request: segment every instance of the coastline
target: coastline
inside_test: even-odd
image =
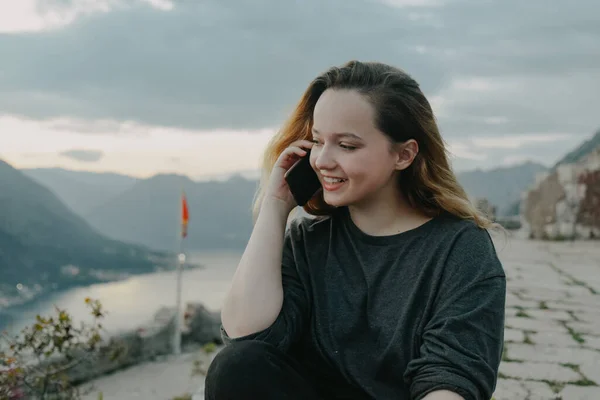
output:
[[[19,320],[18,316],[29,309],[33,305],[48,301],[54,297],[62,295],[74,289],[92,288],[97,285],[123,282],[133,278],[148,276],[163,272],[176,271],[176,269],[158,268],[154,270],[135,273],[133,272],[125,272],[112,275],[103,279],[99,278],[94,280],[73,282],[52,290],[37,290],[34,295],[3,297],[10,306],[0,307],[0,332],[6,330],[10,330],[10,324]],[[205,264],[199,263],[194,263],[185,266],[184,271],[207,269]]]

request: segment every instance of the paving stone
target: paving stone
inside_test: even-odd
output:
[[[573,313],[579,321],[589,323],[596,323],[600,322],[600,313],[595,314],[597,313],[586,312],[580,311],[581,312],[574,311]],[[597,305],[597,306],[600,311],[600,301]]]
[[[551,301],[556,301],[567,300],[587,295],[592,295],[588,289],[578,286],[563,286],[563,289],[553,288],[529,288],[521,293],[521,297],[526,300]]]
[[[553,310],[547,309],[549,310],[536,309],[532,310],[530,309],[525,310],[526,314],[534,318],[534,319],[543,320],[571,321],[573,318],[568,312],[560,310]]]
[[[523,300],[515,296],[511,296],[506,298],[506,307],[509,308],[516,308],[518,307],[532,309],[539,308],[539,301],[529,300]]]
[[[539,332],[529,334],[529,337],[534,344],[541,345],[549,346],[568,347],[581,347],[581,344],[578,342],[569,334],[554,332]]]
[[[545,275],[545,273],[537,273],[530,276],[520,276],[520,278],[511,283],[511,289],[518,290],[520,296],[526,296],[534,298],[541,297],[546,297],[553,292],[557,292],[553,298],[560,297],[558,298],[567,297],[566,291],[571,287],[568,280],[566,281],[562,278],[558,278],[555,280],[549,280],[545,277],[541,280],[539,275]]]
[[[562,399],[567,400],[596,400],[600,399],[600,387],[580,386],[570,385],[566,385],[560,393]]]
[[[522,382],[523,387],[527,390],[528,394],[527,400],[544,400],[555,399],[557,398],[557,394],[553,392],[549,385],[545,382],[527,381]]]
[[[514,329],[505,329],[504,332],[504,340],[508,342],[517,342],[521,343],[525,340],[525,336],[523,331]]]
[[[587,282],[587,286],[588,286],[594,290],[596,294],[600,293],[600,282]]]
[[[496,400],[507,400],[526,399],[528,393],[520,381],[513,379],[498,379],[495,392],[494,391],[493,398]]]
[[[600,337],[596,336],[582,335],[582,337],[584,340],[583,346],[588,347],[595,349],[600,350]]]
[[[565,303],[565,304],[569,304],[581,306],[587,306],[593,308],[599,304],[600,304],[600,296],[596,294],[592,294],[586,289],[587,293],[580,295],[575,295],[566,299],[561,301]]]
[[[570,289],[577,286],[573,286],[573,280],[564,276],[559,276],[555,279],[544,277],[541,281],[538,275],[547,275],[543,272],[529,275],[517,275],[511,283],[510,289],[514,290],[518,290],[520,295],[528,295],[532,297],[537,295],[542,296],[547,296],[549,292],[556,291],[561,292],[558,297],[569,297],[569,295],[575,295],[583,292],[578,290],[574,293],[566,294]]]
[[[518,312],[520,311],[520,308],[507,308],[505,311],[505,317],[516,317]]]
[[[547,363],[539,363],[525,362],[521,363],[515,362],[501,362],[499,370],[504,377],[531,380],[546,380],[558,382],[568,382],[577,381],[581,379],[580,375],[571,369],[557,364]]]
[[[537,320],[531,318],[505,317],[505,326],[515,329],[534,331],[538,332],[541,331],[551,332],[568,333],[568,330],[560,323],[556,321]]]
[[[600,283],[600,267],[597,265],[600,265],[600,259],[596,265],[574,264],[568,268],[568,272],[569,274],[579,280],[588,283],[586,284],[595,283]]]
[[[600,369],[599,367],[600,363],[584,363],[580,365],[580,370],[583,375],[584,376],[588,379],[594,382],[595,384],[600,385]]]
[[[600,352],[593,350],[581,348],[567,347],[555,347],[539,345],[515,344],[511,344],[506,350],[508,358],[515,360],[523,360],[529,362],[564,363],[580,365],[581,364],[589,364],[600,363]]]
[[[545,303],[551,309],[559,310],[572,311],[578,315],[578,313],[587,313],[596,315],[600,316],[600,307],[596,301],[584,304],[577,302],[568,303],[566,302],[549,301]]]
[[[586,334],[591,335],[600,336],[600,321],[594,321],[592,322],[568,322],[567,325],[576,332],[582,334]]]

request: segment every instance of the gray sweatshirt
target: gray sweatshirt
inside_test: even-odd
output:
[[[412,230],[389,236],[372,236],[363,232],[353,222],[345,206],[329,217],[303,218],[293,221],[286,232],[283,253],[282,276],[284,295],[283,307],[276,321],[266,330],[234,340],[259,340],[268,342],[298,359],[315,377],[317,386],[332,398],[365,399],[420,399],[430,392],[444,389],[454,391],[468,400],[489,400],[494,392],[503,347],[506,283],[505,275],[488,232],[479,228],[472,222],[445,215],[435,218]],[[222,329],[225,344],[232,341]]]

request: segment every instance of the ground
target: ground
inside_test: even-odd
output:
[[[542,242],[511,239],[505,245],[502,240],[497,240],[497,248],[505,269],[508,281],[505,333],[505,349],[495,396],[495,400],[535,400],[539,399],[586,400],[600,400],[600,242]]]
[[[495,240],[499,256],[503,263],[508,280],[505,340],[505,352],[501,365],[495,400],[600,400],[600,242],[542,242],[525,240],[516,236],[505,240],[500,236]],[[188,354],[177,357],[169,357],[157,362],[134,367],[120,373],[94,381],[97,391],[102,391],[105,399],[127,399],[138,398],[167,400],[186,393],[194,394],[194,400],[203,400],[203,380],[201,375],[193,375],[194,361],[202,358],[197,354]],[[92,393],[88,398],[96,400]]]

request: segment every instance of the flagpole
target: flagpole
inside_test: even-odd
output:
[[[182,320],[181,314],[182,298],[182,277],[183,269],[186,258],[183,249],[183,242],[187,234],[187,224],[189,216],[187,206],[187,201],[184,191],[182,187],[181,201],[182,213],[182,221],[179,245],[177,273],[176,298],[175,321],[175,326],[173,338],[173,353],[178,356],[181,352],[181,342]]]
[[[181,313],[182,291],[182,278],[183,266],[185,262],[185,255],[183,252],[183,236],[180,239],[180,245],[178,257],[177,279],[176,296],[175,325],[175,330],[173,340],[173,353],[178,356],[181,352],[181,328],[182,322]]]

